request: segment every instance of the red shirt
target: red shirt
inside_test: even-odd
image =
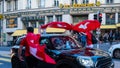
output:
[[[28,33],[25,38],[21,41],[20,45],[21,45],[25,46],[26,50],[25,48],[25,56],[31,56],[31,55],[29,51],[29,43],[32,39],[32,42],[37,43],[39,42],[40,35],[36,35],[32,33]]]

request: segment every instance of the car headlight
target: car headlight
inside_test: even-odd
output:
[[[82,56],[78,56],[77,59],[80,63],[81,64],[85,66],[93,66],[93,62],[91,58],[89,57]]]

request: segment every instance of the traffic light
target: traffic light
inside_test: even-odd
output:
[[[94,20],[98,20],[101,24],[102,20],[102,14],[100,13],[96,14],[94,14]]]
[[[99,21],[101,24],[102,20],[102,14],[100,13],[98,15]]]
[[[94,20],[97,20],[97,14],[94,14]]]

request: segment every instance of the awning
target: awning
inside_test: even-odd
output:
[[[26,34],[26,30],[17,30],[11,35],[14,36],[20,36]]]
[[[117,28],[116,25],[101,25],[100,28],[103,29],[116,29]]]
[[[65,32],[65,29],[55,28],[47,28],[46,31],[48,33],[61,33]],[[26,34],[26,30],[17,30],[11,35],[14,36],[21,36],[25,34]],[[38,34],[38,28],[35,28],[34,31],[35,34]]]
[[[119,23],[115,25],[118,27],[120,27],[120,23]]]
[[[55,28],[47,28],[46,31],[48,33],[61,33],[65,32],[65,29]]]

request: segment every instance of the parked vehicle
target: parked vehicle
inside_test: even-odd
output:
[[[115,58],[119,58],[120,60],[120,44],[117,44],[113,45],[110,47],[108,52],[110,53],[111,57]]]
[[[82,47],[75,39],[68,35],[62,34],[45,34],[41,36],[40,40],[40,44],[46,44],[46,53],[53,58],[56,62],[56,64],[52,66],[52,65],[46,63],[41,61],[40,62],[39,64],[40,68],[114,68],[114,64],[111,57],[108,53],[101,50],[99,50],[91,48],[82,48]],[[19,61],[17,53],[19,47],[20,41],[21,41],[23,37],[22,37],[18,38],[18,39],[15,44],[11,49],[11,56],[12,68],[19,68],[21,63],[20,61]],[[24,66],[26,66],[24,60],[23,65]],[[24,49],[26,48],[23,48],[23,52],[24,54]]]

